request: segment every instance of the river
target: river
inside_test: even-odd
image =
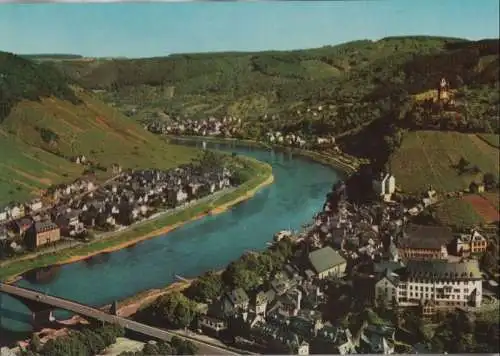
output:
[[[226,212],[186,224],[164,236],[144,241],[132,247],[111,253],[98,255],[85,261],[29,272],[16,284],[94,306],[98,306],[126,298],[145,290],[165,286],[174,281],[174,275],[194,277],[208,270],[221,268],[248,250],[263,250],[276,232],[283,229],[300,229],[303,224],[311,221],[312,216],[321,208],[327,193],[340,176],[334,169],[296,155],[257,148],[236,146],[232,144],[207,144],[208,147],[250,156],[272,165],[275,179],[273,184],[261,190],[252,198],[235,206]],[[29,332],[31,315],[23,304],[7,296],[0,296],[0,341]],[[55,317],[68,315],[58,312]]]

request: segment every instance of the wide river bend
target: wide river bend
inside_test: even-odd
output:
[[[187,224],[163,236],[144,241],[132,247],[111,253],[98,255],[87,260],[28,273],[17,284],[94,306],[104,305],[116,300],[120,300],[148,289],[163,287],[174,281],[175,275],[194,277],[208,270],[222,268],[247,250],[261,250],[266,248],[266,243],[271,241],[274,233],[283,229],[300,229],[303,224],[310,222],[312,217],[321,207],[327,193],[340,176],[334,169],[291,153],[227,144],[210,144],[206,147],[253,157],[272,165],[275,179],[273,184],[261,190],[252,198],[221,214],[206,217]],[[30,313],[21,303],[7,296],[0,296],[0,342],[19,334],[30,331]]]

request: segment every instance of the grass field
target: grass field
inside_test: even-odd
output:
[[[442,202],[436,207],[437,219],[443,224],[455,226],[472,226],[482,224],[486,222],[483,218],[474,208],[469,202],[462,198],[451,198]]]
[[[499,150],[493,147],[474,134],[466,134],[455,132],[423,131],[415,131],[405,134],[401,147],[389,158],[396,180],[396,184],[408,193],[422,192],[431,184],[438,192],[445,192],[463,190],[474,180],[481,180],[483,173],[490,172],[498,177],[499,157]],[[468,173],[460,175],[455,167],[462,156],[473,165],[477,165],[482,172],[474,176]]]
[[[17,261],[13,261],[1,267],[0,272],[0,280],[6,280],[12,277],[20,274],[32,269],[57,264],[75,257],[91,255],[97,252],[120,245],[146,235],[163,228],[179,223],[187,221],[216,208],[232,202],[243,196],[258,187],[272,176],[272,169],[270,165],[262,163],[252,158],[245,157],[243,159],[246,163],[249,174],[252,178],[238,187],[234,191],[207,202],[200,202],[184,210],[178,211],[170,215],[166,215],[134,227],[117,235],[92,242],[78,247],[67,249],[54,253],[41,255],[35,258]]]
[[[168,144],[161,138],[146,131],[135,122],[124,117],[112,108],[88,95],[79,92],[80,97],[85,103],[81,105],[75,105],[67,101],[51,98],[43,99],[39,102],[20,102],[0,125],[0,204],[15,200],[23,200],[54,184],[73,180],[83,174],[83,167],[71,162],[68,157],[84,154],[87,158],[107,168],[116,162],[124,168],[153,168],[168,169],[190,161],[200,152],[192,148]],[[57,136],[56,143],[46,143],[41,134],[41,129],[49,130]],[[112,173],[102,174],[103,178]]]

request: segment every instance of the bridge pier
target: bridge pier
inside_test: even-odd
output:
[[[35,328],[40,328],[46,326],[55,321],[53,314],[53,310],[54,308],[46,304],[42,301],[28,299],[21,296],[10,294],[12,298],[16,299],[22,303],[27,307],[31,314],[31,325]],[[0,290],[0,307],[2,303],[2,296],[3,294]]]
[[[113,301],[113,302],[110,307],[110,314],[116,316],[118,315],[118,305],[117,301]]]
[[[37,329],[48,325],[55,321],[55,319],[53,315],[53,311],[50,309],[46,309],[44,310],[32,311],[32,326]]]

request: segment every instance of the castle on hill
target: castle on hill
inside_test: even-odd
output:
[[[455,104],[453,97],[453,95],[450,91],[450,85],[448,81],[443,77],[441,80],[437,89],[437,98],[436,102],[438,103],[442,103],[451,107]]]

